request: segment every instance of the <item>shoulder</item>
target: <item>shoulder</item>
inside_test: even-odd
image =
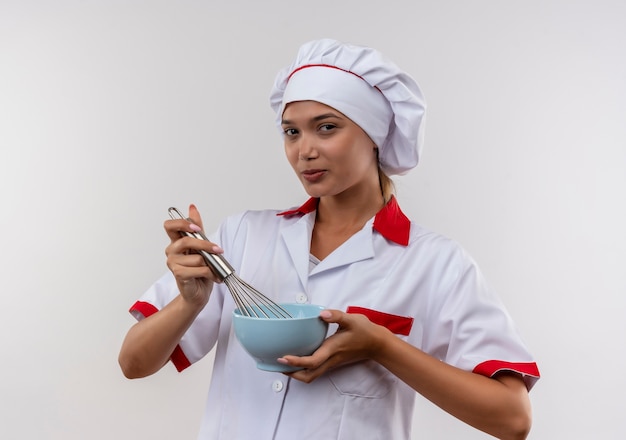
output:
[[[412,221],[411,223],[409,245],[406,247],[416,250],[432,251],[438,253],[444,253],[451,256],[464,257],[469,257],[460,243],[453,239],[440,233],[430,230]]]
[[[269,249],[276,245],[284,228],[294,220],[276,215],[281,211],[272,209],[266,210],[248,210],[233,214],[225,218],[215,233],[213,241],[220,245],[225,251],[225,258],[229,260],[231,264],[236,264],[241,270],[243,261],[256,260]]]
[[[292,223],[300,218],[299,216],[284,216],[278,215],[283,211],[275,209],[266,209],[264,210],[247,210],[232,214],[226,217],[219,226],[215,234],[216,238],[218,237],[223,241],[227,242],[240,239],[242,237],[255,236],[259,238],[275,235],[283,227]]]
[[[407,249],[407,253],[410,259],[416,262],[416,264],[422,267],[428,267],[432,269],[432,273],[438,274],[442,277],[442,281],[447,280],[451,282],[469,271],[475,272],[479,272],[478,264],[462,245],[456,240],[440,233],[430,230],[412,222],[410,240]]]
[[[232,214],[226,217],[220,226],[222,228],[226,227],[230,228],[251,227],[256,226],[263,227],[280,224],[290,220],[292,216],[285,217],[279,215],[282,211],[275,209],[267,209],[263,210],[247,210]]]

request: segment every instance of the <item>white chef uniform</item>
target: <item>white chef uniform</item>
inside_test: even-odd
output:
[[[225,257],[237,270],[239,276],[278,302],[307,302],[354,313],[363,313],[376,323],[387,326],[400,338],[449,364],[487,376],[506,370],[521,373],[529,390],[539,377],[538,369],[502,304],[487,285],[475,263],[457,243],[408,221],[394,198],[357,233],[310,270],[309,246],[318,200],[311,199],[297,209],[280,213],[276,211],[249,211],[227,218],[211,239],[225,249]],[[180,371],[200,359],[215,347],[216,351],[211,383],[199,439],[301,440],[308,439],[410,439],[415,391],[373,361],[365,361],[332,370],[309,384],[290,379],[285,375],[258,370],[253,359],[246,354],[232,333],[231,320],[234,304],[225,286],[221,284],[215,286],[208,303],[191,326],[172,355],[173,362]],[[130,310],[138,320],[158,311],[178,294],[174,277],[168,272],[149,289]]]

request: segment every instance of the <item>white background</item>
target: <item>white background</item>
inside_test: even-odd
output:
[[[212,230],[224,216],[248,208],[287,208],[306,198],[284,157],[267,99],[276,71],[291,61],[301,43],[326,36],[376,47],[417,78],[429,103],[424,156],[419,168],[397,180],[399,202],[411,218],[462,243],[475,258],[508,307],[544,375],[531,394],[534,410],[533,439],[625,439],[626,299],[626,4],[621,0],[437,1],[254,1],[38,1],[0,0],[0,265],[2,285],[0,315],[0,439],[194,439],[198,428],[212,363],[209,357],[179,375],[170,364],[153,377],[134,381],[124,380],[116,361],[121,341],[133,321],[126,309],[165,270],[163,225],[168,207],[196,203],[204,214],[206,230]],[[480,439],[489,437],[466,427],[418,396],[414,439]]]

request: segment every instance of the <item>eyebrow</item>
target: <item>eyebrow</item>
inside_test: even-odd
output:
[[[334,113],[325,113],[311,118],[311,121],[316,122],[327,119],[332,118],[339,119],[343,119],[338,115]],[[281,125],[289,125],[293,123],[293,122],[289,120],[284,119],[281,121]]]

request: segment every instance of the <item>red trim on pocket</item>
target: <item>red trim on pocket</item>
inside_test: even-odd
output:
[[[497,360],[490,360],[481,363],[474,368],[473,372],[479,374],[489,377],[491,377],[497,373],[503,371],[511,371],[532,377],[539,378],[540,374],[537,366],[535,362],[523,363],[514,363]]]
[[[390,314],[367,308],[355,306],[349,306],[346,311],[348,313],[365,315],[373,323],[384,326],[395,334],[407,336],[410,334],[414,318],[408,317]]]
[[[183,351],[179,344],[177,345],[171,355],[170,359],[174,365],[178,372],[180,372],[189,367],[191,363],[186,356]],[[147,302],[137,301],[128,311],[135,316],[137,316],[136,313],[143,315],[144,319],[152,315],[159,310],[153,305]]]

